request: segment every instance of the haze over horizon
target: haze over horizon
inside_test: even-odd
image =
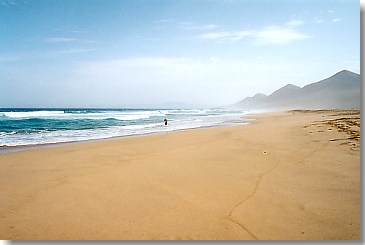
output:
[[[175,102],[207,107],[228,105],[258,93],[268,94],[289,83],[300,87],[326,78],[344,69],[360,74],[360,1],[348,0],[293,1],[287,0],[276,1],[264,0],[194,1],[178,0],[174,1],[160,0],[145,1],[95,0],[38,1],[32,0],[0,0],[0,107],[123,107],[143,105],[158,105]]]

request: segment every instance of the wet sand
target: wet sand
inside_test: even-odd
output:
[[[184,131],[163,134],[67,145],[5,154],[0,156],[0,239],[7,240],[67,239],[72,240],[84,239],[91,240],[153,240],[157,239],[220,240],[323,240],[360,240],[360,115],[358,111],[291,111],[286,112],[255,115],[251,125],[245,125]]]

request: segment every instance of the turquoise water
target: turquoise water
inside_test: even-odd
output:
[[[237,120],[248,112],[237,110],[215,109],[136,109],[53,109],[0,108],[0,147],[38,145],[54,143],[82,141],[96,139],[101,139],[122,136],[148,134],[149,133],[162,132],[219,125],[228,121]],[[163,122],[165,118],[169,121],[166,127]]]

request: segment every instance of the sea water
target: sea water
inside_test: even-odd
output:
[[[0,150],[8,147],[41,145],[48,144],[112,138],[120,136],[139,135],[188,129],[221,125],[230,122],[240,120],[241,116],[248,113],[247,111],[222,109],[24,109],[0,108]],[[164,118],[168,119],[168,126],[164,125]]]

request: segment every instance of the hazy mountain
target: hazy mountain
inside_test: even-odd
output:
[[[261,94],[257,94],[252,97],[248,97],[232,106],[247,109],[328,109],[345,109],[360,108],[360,75],[346,70],[343,70],[328,78],[312,84],[307,85],[302,88],[291,84],[289,84],[277,90],[268,96]]]
[[[243,107],[252,108],[256,107],[257,104],[263,104],[267,96],[263,94],[259,93],[252,97],[248,97],[242,101],[237,103],[238,107]]]

